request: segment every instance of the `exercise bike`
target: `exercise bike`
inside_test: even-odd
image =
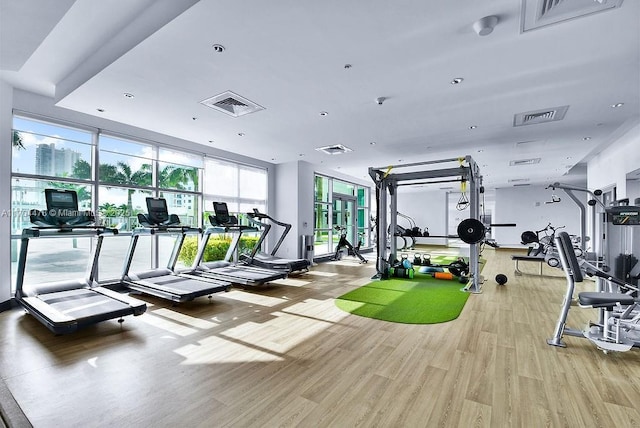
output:
[[[333,228],[340,232],[340,239],[336,248],[334,255],[331,260],[336,261],[341,260],[343,254],[341,250],[346,247],[349,255],[353,255],[360,259],[361,263],[366,263],[369,261],[363,257],[359,252],[362,242],[360,234],[358,237],[358,241],[357,246],[354,247],[347,239],[347,228],[337,225]]]

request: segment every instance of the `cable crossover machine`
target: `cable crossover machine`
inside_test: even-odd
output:
[[[377,227],[376,231],[378,243],[384,242],[388,228],[396,231],[397,221],[397,190],[399,186],[419,185],[457,181],[468,183],[470,218],[463,220],[458,227],[458,238],[470,245],[470,279],[464,290],[475,293],[480,293],[482,281],[479,271],[479,264],[480,244],[485,238],[487,229],[480,220],[480,194],[483,190],[482,185],[482,177],[475,161],[469,156],[464,157],[405,164],[377,168],[369,167],[369,174],[376,186],[376,193]],[[383,279],[387,278],[390,266],[389,260],[395,260],[397,251],[396,241],[391,239],[389,250],[386,245],[378,245],[376,265],[377,273],[374,278]],[[424,170],[430,165],[449,164],[457,163],[457,166],[439,169]]]

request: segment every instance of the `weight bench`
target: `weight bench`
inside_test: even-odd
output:
[[[515,261],[514,274],[520,276],[526,274],[519,270],[519,262],[524,261],[535,262],[540,263],[540,268],[539,275],[542,276],[543,274],[543,265],[545,261],[544,257],[533,256],[517,255],[511,255],[511,259]]]

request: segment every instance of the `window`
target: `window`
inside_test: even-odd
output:
[[[99,144],[100,149],[99,156],[100,161],[99,170],[99,182],[106,184],[122,185],[140,187],[148,187],[152,186],[152,175],[153,147],[149,145],[133,142],[102,135],[100,135]]]
[[[14,116],[13,130],[12,172],[39,176],[60,177],[87,180],[91,179],[92,163],[92,133]]]
[[[204,210],[213,213],[213,201],[226,202],[230,213],[240,218],[255,207],[264,212],[266,207],[268,182],[267,171],[262,168],[252,167],[245,165],[240,165],[216,159],[207,159],[205,163],[204,184],[203,192],[205,196]]]
[[[44,189],[52,187],[77,190],[81,209],[95,211],[98,224],[119,229],[118,236],[105,238],[100,256],[98,272],[100,282],[120,278],[131,230],[138,226],[137,214],[146,212],[146,197],[157,196],[166,198],[170,213],[179,215],[183,225],[198,227],[202,225],[202,210],[212,211],[212,201],[227,201],[231,210],[247,225],[246,213],[256,208],[264,212],[266,208],[267,186],[267,173],[265,169],[218,159],[206,159],[201,155],[168,148],[153,142],[143,142],[79,127],[62,125],[20,116],[14,116],[13,127],[11,241],[13,292],[22,229],[30,227],[29,210],[45,208]],[[80,277],[85,270],[92,239],[62,239],[54,245],[70,255],[81,268],[70,269],[68,262],[60,263],[40,263],[41,269],[36,273],[40,280],[44,272],[49,280]],[[154,267],[156,259],[162,267],[172,247],[171,237],[139,239],[131,269],[133,272]],[[29,259],[51,260],[51,242],[34,240],[30,245]],[[180,254],[179,266],[189,266],[189,255]],[[206,165],[209,174],[203,174]],[[94,165],[94,158],[100,161]]]

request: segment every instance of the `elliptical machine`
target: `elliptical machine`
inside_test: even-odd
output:
[[[356,248],[348,241],[347,236],[347,231],[346,227],[337,225],[333,228],[340,232],[340,239],[336,248],[334,255],[331,260],[336,261],[341,260],[342,256],[341,250],[346,247],[349,255],[353,255],[360,259],[361,263],[366,263],[369,261],[361,255],[359,251],[361,243],[361,241],[359,238]]]

